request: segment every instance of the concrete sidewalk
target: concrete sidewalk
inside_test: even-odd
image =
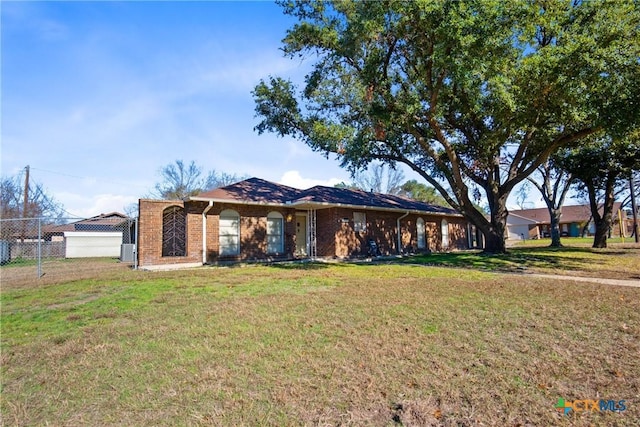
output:
[[[575,276],[559,275],[545,274],[529,273],[525,273],[526,276],[531,277],[550,279],[572,281],[585,282],[596,283],[615,286],[619,286],[636,287],[640,288],[640,280],[631,280],[609,279],[601,278],[583,277]]]

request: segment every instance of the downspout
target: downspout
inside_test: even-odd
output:
[[[409,215],[409,212],[404,213],[401,217],[397,218],[397,243],[398,243],[397,247],[398,255],[402,255],[402,251],[401,244],[402,243],[401,238],[401,233],[400,222],[401,220]]]
[[[206,216],[209,211],[213,206],[214,202],[210,200],[208,206],[204,210],[202,214],[202,265],[206,264],[207,260],[207,242],[206,235],[207,237],[206,228],[207,223]]]

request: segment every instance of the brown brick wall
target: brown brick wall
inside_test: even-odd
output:
[[[404,215],[402,213],[341,208],[333,208],[318,211],[317,215],[318,223],[318,256],[350,257],[367,255],[369,248],[368,239],[375,240],[382,255],[398,254],[397,233],[397,220]],[[416,219],[420,217],[425,221],[426,241],[426,250],[437,251],[442,251],[441,217],[435,216],[410,214],[400,220],[402,251],[418,252]],[[465,221],[461,218],[447,218],[449,225],[449,249],[466,249],[467,245]],[[367,228],[366,232],[354,232],[354,212],[362,212],[366,214]]]
[[[139,200],[139,205],[138,260],[139,266],[166,264],[189,263],[200,262],[202,250],[201,229],[202,225],[201,214],[202,208],[197,205],[185,206],[184,202],[180,201]],[[186,244],[186,256],[180,257],[162,257],[162,217],[164,209],[172,206],[177,206],[185,208],[187,229]]]
[[[207,262],[270,259],[291,259],[295,250],[295,209],[290,209],[279,207],[225,204],[217,204],[207,213]],[[227,209],[234,210],[240,215],[240,256],[228,256],[220,257],[219,252],[219,216],[222,211]],[[278,212],[283,216],[284,226],[284,252],[280,254],[268,254],[266,237],[267,223],[267,215],[271,212]]]
[[[295,250],[295,209],[278,207],[216,203],[207,214],[207,262],[278,259],[293,259]],[[207,206],[206,202],[139,200],[140,211],[138,259],[140,266],[183,263],[196,263],[202,261],[202,213]],[[342,258],[367,255],[369,238],[375,240],[381,254],[397,254],[397,220],[403,214],[392,212],[381,212],[342,208],[317,209],[317,256]],[[187,220],[187,248],[185,257],[162,257],[162,211],[171,205],[185,208]],[[425,222],[427,249],[434,251],[442,250],[441,217],[410,214],[401,220],[402,251],[418,252],[416,218],[421,217]],[[240,255],[219,257],[219,214],[226,209],[232,209],[240,215]],[[279,212],[284,217],[284,252],[280,254],[267,254],[266,228],[268,214],[273,211]],[[448,218],[450,249],[462,249],[467,247],[466,224],[462,218]],[[366,213],[367,232],[354,232],[354,212]]]
[[[453,250],[460,249],[464,249],[468,248],[467,223],[461,218],[448,218],[449,228],[449,238],[450,244],[449,249]]]

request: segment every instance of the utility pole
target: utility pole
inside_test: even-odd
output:
[[[634,186],[633,177],[633,173],[629,179],[630,191],[631,201],[633,220],[633,231],[636,243],[640,242],[638,234],[638,214],[636,204]]]
[[[24,243],[26,235],[26,231],[27,223],[26,221],[27,215],[29,191],[29,176],[30,168],[28,164],[25,168],[25,182],[23,192],[23,210],[22,217],[23,215],[22,228],[22,243]]]
[[[28,164],[25,168],[25,182],[24,186],[23,203],[23,218],[27,218],[28,201],[29,183],[30,166]]]

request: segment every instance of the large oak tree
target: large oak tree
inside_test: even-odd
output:
[[[638,8],[633,1],[445,1],[282,1],[284,12],[298,20],[283,39],[285,55],[314,61],[301,89],[288,79],[271,76],[255,88],[256,112],[261,119],[255,129],[260,133],[267,131],[298,138],[325,155],[335,152],[344,166],[356,171],[374,160],[403,163],[418,173],[484,234],[486,251],[503,253],[507,213],[506,202],[509,193],[560,147],[576,146],[582,138],[604,129],[614,133],[623,132],[639,119],[640,43]],[[474,206],[473,198],[484,191],[491,212],[488,218]]]

